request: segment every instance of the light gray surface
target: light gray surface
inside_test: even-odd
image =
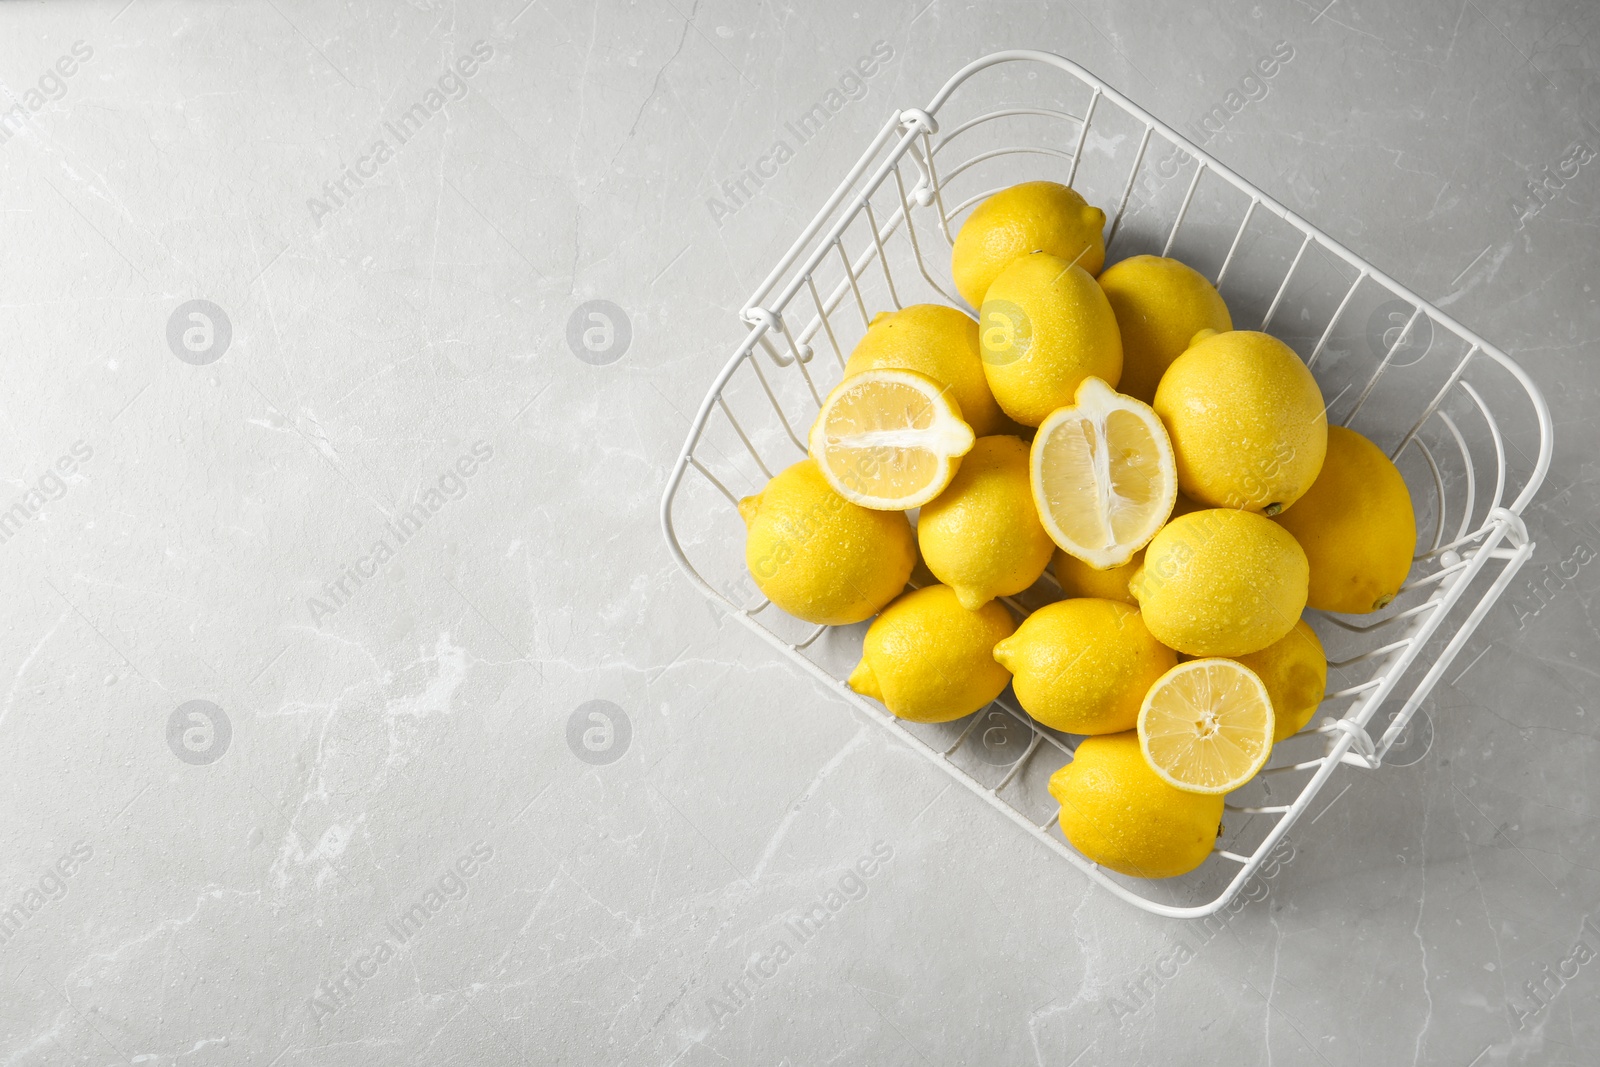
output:
[[[39,512],[4,539],[0,905],[26,914],[0,942],[0,1064],[897,1063],[1594,1064],[1600,940],[1590,687],[1596,674],[1594,439],[1598,162],[1533,201],[1524,187],[1581,143],[1600,150],[1600,15],[1584,3],[1087,3],[979,5],[495,4],[114,3],[0,6],[0,81],[28,118],[0,147],[0,343],[5,354],[3,506]],[[660,487],[710,376],[742,336],[736,310],[893,107],[919,106],[966,59],[1018,44],[1061,51],[1180,126],[1218,102],[1276,41],[1296,56],[1208,147],[1243,174],[1519,358],[1545,388],[1558,424],[1556,463],[1528,521],[1540,550],[1427,705],[1436,739],[1420,763],[1365,775],[1294,837],[1294,856],[1217,935],[1133,911],[1030,843],[705,603],[669,559],[655,521]],[[709,201],[880,40],[894,55],[751,202],[727,214]],[[336,203],[322,192],[481,40],[491,51],[450,104]],[[611,363],[579,360],[567,342],[569,316],[590,299],[621,307],[632,341]],[[580,760],[568,718],[592,700],[611,701],[632,727],[604,765]],[[220,307],[232,339],[213,363],[168,342],[169,320],[194,298]],[[441,489],[419,531],[338,599],[327,592],[431,486]],[[786,927],[878,846],[872,874],[809,940]],[[741,1004],[724,988],[783,939],[793,951]],[[232,736],[168,729],[180,704],[216,706]],[[367,955],[417,902],[425,917],[391,959]],[[78,41],[93,54],[67,78],[48,74]]]

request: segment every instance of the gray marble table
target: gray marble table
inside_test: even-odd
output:
[[[1596,553],[1600,161],[1600,11],[1580,0],[893,3],[183,2],[0,4],[0,461],[5,621],[0,656],[0,1064],[985,1064],[1593,1064],[1600,1061],[1600,871],[1595,816]],[[1558,426],[1555,463],[1527,518],[1539,550],[1425,706],[1432,749],[1412,764],[1348,777],[1256,899],[1214,931],[1143,914],[1094,887],[707,603],[669,558],[655,516],[664,480],[710,377],[743,335],[737,309],[893,109],[921,104],[964,61],[1000,48],[1031,46],[1071,56],[1177,126],[1198,122],[1281,42],[1293,58],[1206,140],[1216,156],[1519,359],[1546,391]],[[806,138],[789,125],[869,56],[873,72]],[[596,345],[568,343],[591,301],[607,301],[614,333]],[[782,139],[792,150],[759,184],[738,179]],[[809,928],[796,919],[841,889],[846,903]],[[615,725],[597,746],[580,736],[597,708]]]

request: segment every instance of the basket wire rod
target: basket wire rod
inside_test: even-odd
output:
[[[1225,859],[1241,864],[1246,864],[1250,862],[1251,857],[1244,856],[1224,849],[1215,849],[1212,854]]]
[[[1431,595],[1437,598],[1445,595],[1472,565],[1477,556],[1476,552],[1463,553],[1459,560],[1434,572],[1412,580],[1402,586],[1397,598],[1429,586],[1438,586],[1438,591]],[[1474,534],[1475,538],[1488,530]],[[1491,523],[1487,529],[1492,529],[1495,524]]]
[[[1431,547],[1422,558],[1428,558],[1441,551],[1447,505],[1442,473],[1430,449],[1424,440],[1419,437],[1414,439],[1415,444],[1423,456],[1430,470],[1434,483],[1436,498],[1435,531]]]
[[[1401,595],[1432,584],[1444,583],[1469,566],[1472,557],[1464,555],[1458,562],[1408,582],[1401,588]]]
[[[1216,174],[1247,196],[1260,196],[1259,190],[1177,131],[1101,80],[1082,66],[1053,53],[1032,49],[1016,49],[997,52],[974,60],[947,80],[925,110],[932,116],[971,75],[995,65],[1014,62],[1034,62],[1054,67],[1092,86],[1134,118],[1160,131],[1165,137],[1211,167]],[[1441,311],[1434,318],[1442,326],[1478,346],[1517,380],[1534,408],[1540,431],[1540,449],[1532,472],[1509,510],[1519,514],[1545,479],[1553,452],[1553,423],[1546,400],[1526,371],[1494,346]],[[1262,196],[1263,206],[1344,261],[1413,305],[1424,302],[1410,289],[1364,261],[1313,224],[1271,198]]]
[[[1317,616],[1349,633],[1370,633],[1433,608],[1448,608],[1448,603],[1442,600],[1442,592],[1436,592],[1431,597],[1418,605],[1366,625],[1357,625],[1325,611],[1309,608]],[[1407,582],[1394,597],[1399,597],[1431,585],[1438,585],[1442,591],[1449,588],[1448,581],[1470,565],[1470,557],[1463,557],[1451,565]],[[1493,530],[1494,522],[1470,536],[1470,542]]]
[[[842,305],[845,295],[850,292],[850,284],[847,278],[837,283],[828,297],[823,300],[822,307],[831,316]],[[878,245],[872,244],[855,260],[853,268],[857,278],[866,270],[878,255]],[[814,315],[802,329],[799,338],[802,344],[809,343],[823,327],[819,315]],[[898,207],[880,235],[886,239],[891,237],[905,216],[909,227],[909,219]]]
[[[1145,128],[1131,168],[1122,190],[1115,214],[1112,219],[1104,239],[1105,246],[1109,248],[1115,237],[1123,217],[1154,129],[1147,124]]]
[[[1185,218],[1200,180],[1207,169],[1207,164],[1202,160],[1198,164],[1168,235],[1162,254],[1163,257],[1169,256],[1174,243],[1177,233]]]
[[[744,474],[738,470],[735,459],[722,450],[714,440],[703,437],[696,445],[696,452],[702,447],[708,448],[715,452],[718,458],[725,463],[732,472],[743,478]],[[760,462],[759,457],[752,456]],[[730,414],[730,422],[733,419]]]
[[[1400,640],[1360,654],[1345,660],[1328,660],[1328,668],[1343,669],[1355,665],[1403,648],[1410,644],[1410,638],[1405,638]]]
[[[822,396],[818,391],[807,366],[808,360],[801,358],[800,347],[790,332],[786,319],[779,317],[780,328],[794,357],[793,364],[798,367],[819,409],[822,404]]]
[[[1535,544],[1529,541],[1516,548],[1511,559],[1497,576],[1408,698],[1376,743],[1376,753],[1380,760],[1394,743],[1414,713],[1452,662],[1525,562],[1531,557]],[[1503,536],[1508,527],[1500,523],[1500,528],[1490,539],[1495,540]]]
[[[808,346],[802,346],[792,334],[786,317],[779,315],[776,320],[780,331],[783,335],[793,362],[803,364],[809,363],[812,353]]]
[[[1484,525],[1471,532],[1466,536],[1441,546],[1439,552],[1459,549],[1485,536],[1487,532],[1497,525],[1496,515],[1501,511],[1506,511],[1513,515],[1517,514],[1507,509],[1493,509],[1487,517]],[[1430,578],[1423,578],[1416,581],[1413,585],[1422,585]],[[1441,574],[1446,577],[1452,568],[1445,568]],[[1408,584],[1403,590],[1411,588]]]
[[[1306,363],[1307,369],[1313,369],[1333,331],[1362,282],[1369,276],[1366,270],[1361,269],[1335,310]]]
[[[1466,536],[1441,546],[1441,552],[1456,550],[1461,552],[1464,557],[1469,554],[1476,554],[1483,550],[1466,548],[1473,542],[1484,536],[1486,532],[1494,527],[1495,523],[1492,512],[1483,525]],[[1414,586],[1424,584],[1428,581],[1449,577],[1452,568],[1445,568],[1441,571],[1425,578],[1420,578],[1410,585],[1403,587],[1403,592]]]
[[[1291,280],[1312,240],[1312,234],[1306,233],[1272,301],[1263,317],[1259,328],[1260,332],[1266,332],[1286,293]]]
[[[1348,687],[1326,694],[1324,699],[1329,701],[1349,698],[1370,690],[1380,683],[1382,679],[1378,677],[1356,685]]]
[[[1243,806],[1225,803],[1225,809],[1243,814],[1264,815],[1283,814],[1290,810],[1291,805],[1251,806]]]
[[[762,458],[749,439],[741,424],[729,408],[723,396],[719,393],[717,401],[727,420],[762,473],[769,479],[773,477],[773,473],[767,466]]]
[[[1386,351],[1384,356],[1364,386],[1351,409],[1339,423],[1344,427],[1349,427],[1373,391],[1381,377],[1390,366],[1395,354],[1409,335],[1418,318],[1424,315],[1423,306],[1419,304],[1415,308],[1407,323],[1392,345]]]
[[[1400,455],[1432,415],[1436,412],[1448,393],[1461,377],[1468,363],[1479,350],[1476,344],[1470,346],[1467,352],[1434,397],[1389,456],[1392,462],[1397,462]]]
[[[1075,747],[1066,744],[1029,716],[1024,712],[1019,712],[1019,718],[1030,726],[1043,742],[1054,748],[1061,754],[1069,758],[1075,756]]]
[[[761,339],[762,345],[774,361],[780,366],[792,365],[796,366],[805,381],[817,407],[821,407],[822,399],[818,392],[804,360],[799,358],[800,352],[785,324],[782,328],[791,355],[781,357],[776,348],[764,333]],[[774,316],[781,324],[781,318]]]
[[[1330,757],[1324,756],[1292,764],[1264,767],[1257,775],[1277,775],[1323,767],[1330,762]]]
[[[870,199],[863,204],[869,228],[872,233],[878,259],[886,281],[891,300],[896,310],[900,310],[903,306],[897,293],[884,248],[882,236],[877,225],[874,211]]]
[[[784,335],[784,342],[789,348],[789,353],[778,366],[788,366],[792,363],[797,363],[805,375],[808,382],[811,378],[810,371],[806,370],[806,363],[810,363],[813,350],[805,344],[798,344],[793,334],[789,332],[789,322],[781,315],[773,315],[778,325],[778,332]],[[771,341],[765,341],[767,352],[776,352],[776,348]]]
[[[1022,116],[1034,116],[1064,119],[1076,123],[1083,121],[1080,117],[1069,112],[1037,108],[1009,108],[992,111],[967,121],[946,132],[942,133],[937,143],[933,145],[932,152],[936,153],[943,150],[959,135],[986,122],[1003,118]]]
[[[853,293],[864,327],[870,326],[870,316],[867,310],[856,276],[844,247],[842,237],[838,237],[832,242],[837,250],[845,272],[849,287]]]
[[[961,307],[965,302],[949,293],[929,272],[916,231],[909,201],[907,197],[901,170],[897,167],[894,171],[895,182],[900,202],[900,209],[906,219],[907,227],[907,234],[919,272],[928,284],[954,306]]]
[[[1363,634],[1374,632],[1393,623],[1428,610],[1436,609],[1439,605],[1438,600],[1430,600],[1406,610],[1367,625],[1360,625],[1349,623],[1327,613],[1320,613],[1323,618],[1348,632]]]
[[[1015,595],[1009,595],[1007,596],[998,596],[994,598],[1009,608],[1019,616],[1026,618],[1032,612],[1020,602]]]
[[[830,628],[826,625],[819,625],[809,636],[794,645],[797,650],[806,649],[812,644],[824,633]]]
[[[1472,527],[1471,520],[1475,510],[1476,484],[1476,474],[1467,442],[1455,422],[1447,412],[1441,410],[1438,414],[1440,419],[1450,432],[1463,458],[1466,478],[1466,499],[1461,522],[1454,540],[1458,542],[1465,538]]]
[[[746,612],[753,615],[770,605],[771,601],[762,596],[755,607],[751,608],[746,608],[741,604],[734,604],[735,611]]]
[[[1063,160],[1070,160],[1075,157],[1060,149],[1046,146],[1013,145],[985,151],[955,166],[943,176],[947,183],[966,171],[987,160],[1013,155],[1040,155]],[[953,219],[967,207],[1005,190],[1011,186],[998,186],[968,197],[951,209],[949,218]]]
[[[714,380],[712,388],[702,400],[690,427],[690,431],[685,441],[668,482],[669,488],[674,488],[677,481],[681,481],[693,452],[701,438],[716,398],[741,363],[747,360],[754,366],[758,361],[750,357],[762,329],[758,328],[752,331],[732,358],[727,362]],[[663,496],[663,512],[670,503],[670,493]]]
[[[1462,381],[1460,386],[1476,404],[1490,430],[1494,446],[1497,466],[1497,472],[1494,495],[1491,499],[1490,510],[1500,507],[1505,485],[1507,466],[1503,439],[1498,423],[1491,410],[1470,382]]]
[[[1009,155],[1021,155],[1026,154],[1043,155],[1065,160],[1073,158],[1064,151],[1052,148],[1017,146],[991,150],[954,167],[945,177],[947,181],[952,180],[974,165],[987,159],[997,158]],[[953,219],[969,207],[988,199],[1012,186],[1001,185],[988,188],[967,197],[950,210],[949,219]]]
[[[690,455],[689,460],[690,464],[712,483],[736,509],[738,505],[738,498],[714,475],[700,461],[697,457]]]
[[[993,703],[1010,713],[1021,723],[1030,727],[1032,731],[1047,743],[1058,749],[1061,753],[1069,757],[1075,755],[1075,748],[1064,743],[1017,704],[1008,703],[1003,697],[996,699]]]
[[[764,331],[759,340],[761,346],[775,365],[781,367],[787,366],[793,357],[782,354]]]
[[[1353,383],[1346,383],[1334,397],[1333,399],[1325,402],[1320,414],[1326,417],[1333,405],[1337,403],[1350,388]]]
[[[1065,183],[1070,187],[1075,179],[1087,133],[1092,123],[1094,114],[1102,95],[1101,89],[1095,85],[1085,113],[1073,153],[1073,160]]]
[[[927,131],[923,131],[923,146],[926,157],[925,163],[932,188],[936,210],[942,232],[948,245],[953,246],[953,237],[950,232],[943,194],[943,182],[940,177],[934,157],[932,137]]]
[[[759,336],[765,332],[765,326],[756,326],[718,373],[691,423],[689,432],[668,477],[661,501],[659,513],[664,535],[668,542],[669,550],[694,583],[706,594],[732,607],[732,602],[704,579],[689,561],[677,537],[672,518],[672,506],[678,489],[693,457],[692,453],[702,435],[715,399],[741,363],[749,358]],[[737,507],[737,501],[718,483],[724,494]],[[711,476],[696,463],[702,474]]]
[[[832,328],[831,321],[816,286],[812,275],[808,273],[806,277],[806,283],[814,304],[818,310],[818,317],[839,365],[842,371],[846,362],[836,336]]]
[[[932,202],[935,182],[929,162],[932,154],[925,141],[921,147],[914,139],[907,148],[907,153],[918,173],[917,190],[926,190],[928,202]],[[904,124],[906,112],[901,112],[901,119]],[[899,171],[898,162],[894,169]],[[920,122],[915,124],[921,126]]]
[[[1034,732],[1026,749],[998,783],[990,790],[998,795],[1017,775],[1025,766],[1040,744],[1041,734]]]
[[[1446,612],[1439,612],[1419,618],[1409,647],[1397,651],[1389,668],[1383,674],[1381,684],[1373,689],[1358,705],[1346,713],[1345,719],[1363,728],[1397,686],[1437,629]],[[1461,577],[1442,590],[1442,598],[1452,606],[1461,600],[1465,592],[1491,558],[1485,554],[1475,554],[1466,558]],[[1508,525],[1497,522],[1485,541],[1485,549],[1493,549],[1506,536]],[[1452,637],[1453,642],[1471,629],[1464,629]],[[1489,604],[1481,604],[1482,611],[1487,612]]]
[[[1045,829],[1058,820],[1063,809],[1061,805],[1057,804],[1053,812],[1040,822],[1035,824],[1040,831],[1045,831]]]
[[[1539,450],[1534,465],[1516,498],[1506,509],[1519,516],[1541,486],[1548,471],[1553,451],[1553,437],[1554,425],[1546,400],[1528,374],[1515,361],[1490,348],[1486,353],[1515,377],[1528,395],[1533,405],[1539,426]],[[1468,340],[1480,344],[1484,343],[1469,336]]]
[[[974,714],[968,723],[954,742],[941,753],[941,758],[948,760],[965,742],[985,717],[987,707]]]
[[[791,268],[804,250],[855,187],[861,177],[877,157],[881,149],[901,131],[899,116],[898,112],[890,117],[875,137],[868,148],[828,199],[823,207],[759,286],[746,306],[747,311],[761,304],[779,281]],[[915,137],[915,130],[900,135],[902,145]],[[816,265],[813,261],[803,269],[809,273]],[[901,152],[891,152],[890,159],[897,159]],[[842,230],[843,226],[836,221],[834,229]],[[847,221],[850,212],[842,217]],[[780,306],[788,300],[780,300]]]
[[[772,286],[798,262],[798,273],[785,284],[772,302],[777,309],[786,308],[802,284],[804,273],[814,272],[828,253],[829,245],[839,241],[858,213],[864,200],[878,189],[890,171],[895,168],[921,134],[919,125],[913,125],[904,131],[895,146],[883,156],[871,175],[862,185],[849,209],[839,213],[811,253],[802,261],[800,257],[810,239],[818,233],[849,191],[850,185],[841,186],[824,210],[807,229],[806,233],[789,251],[757,294],[761,299],[770,295]],[[857,179],[878,155],[881,143],[876,142],[852,170],[852,176]],[[901,128],[897,115],[886,129],[889,134]],[[757,302],[754,298],[746,311],[746,322],[750,320]]]
[[[806,446],[796,434],[782,406],[776,397],[762,369],[761,360],[752,358],[749,363],[756,375],[769,402],[778,416],[781,423],[787,435],[793,444],[802,452],[806,452]],[[716,395],[721,396],[720,388]]]
[[[1253,214],[1259,202],[1258,198],[1252,197],[1246,211],[1213,284],[1215,288],[1220,288],[1225,276],[1251,220]]]

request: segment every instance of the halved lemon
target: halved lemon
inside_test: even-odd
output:
[[[1177,475],[1173,449],[1165,427],[1149,405],[1116,392],[1100,378],[1088,377],[1078,387],[1073,404],[1056,409],[1041,423],[1032,446],[1030,463],[1033,495],[1044,527],[1061,550],[1101,570],[1122,566],[1150,541],[1168,519],[1177,497]]]
[[[1182,662],[1157,679],[1145,696],[1136,725],[1141,752],[1152,770],[1170,785],[1196,794],[1223,794],[1238,788],[1253,778],[1267,760],[1274,741],[1274,715],[1265,686],[1252,670],[1231,659],[1209,658]]]
[[[975,438],[949,388],[922,373],[880,368],[848,376],[829,393],[809,433],[809,453],[832,488],[852,503],[875,510],[897,511],[920,507],[937,496],[953,479],[962,456],[972,449]]]

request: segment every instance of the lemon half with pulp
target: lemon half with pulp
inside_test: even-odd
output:
[[[940,494],[955,476],[960,457],[970,451],[976,439],[947,386],[919,372],[879,368],[847,377],[827,395],[809,434],[809,453],[832,488],[850,502],[875,510],[898,511],[919,507]]]
[[[1124,565],[1160,531],[1172,511],[1177,495],[1177,474],[1172,444],[1160,419],[1148,405],[1118,393],[1098,377],[1087,377],[1077,389],[1074,404],[1057,409],[1041,423],[1030,452],[1031,488],[1044,528],[1063,551],[1102,571]]]

